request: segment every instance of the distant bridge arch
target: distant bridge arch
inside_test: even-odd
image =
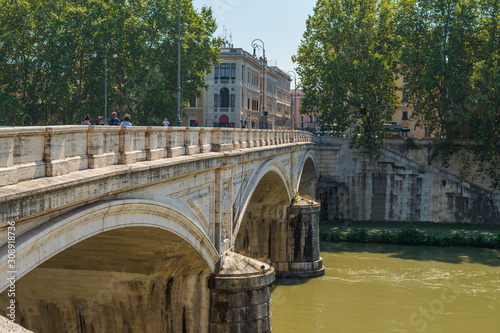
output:
[[[305,153],[299,161],[297,186],[296,189],[299,194],[311,196],[314,200],[316,194],[317,182],[318,181],[319,171],[316,158],[311,150]]]
[[[286,200],[287,203],[290,203],[293,197],[293,186],[285,166],[279,160],[269,159],[263,163],[258,169],[254,171],[244,190],[242,200],[238,214],[236,214],[234,221],[235,225],[233,233],[233,239],[236,239],[243,219],[248,212],[248,208],[251,200],[260,202],[258,204],[264,204],[269,203],[278,197],[281,201]],[[263,185],[267,189],[256,193],[256,191],[259,187],[259,184],[262,190]]]

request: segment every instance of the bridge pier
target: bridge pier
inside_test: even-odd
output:
[[[300,200],[292,205],[283,206],[259,203],[253,203],[249,206],[248,213],[235,244],[235,251],[263,261],[270,262],[276,273],[277,277],[290,278],[310,278],[324,275],[324,268],[320,257],[319,240],[319,213],[321,208],[320,204],[310,200]]]
[[[286,254],[286,261],[278,262],[274,261],[272,264],[276,271],[277,276],[283,278],[291,278],[295,277],[302,278],[310,278],[323,275],[325,269],[322,263],[322,258],[320,257],[319,240],[319,220],[320,204],[309,200],[301,200],[288,207],[288,217],[285,248]]]
[[[274,279],[274,269],[268,265],[254,259],[228,251],[222,256],[220,271],[210,279],[209,286],[211,290],[210,319],[210,333],[252,332],[265,333],[271,332],[271,293],[270,286]]]

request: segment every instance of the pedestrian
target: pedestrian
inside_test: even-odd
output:
[[[164,127],[168,127],[169,125],[168,119],[166,117],[163,122]]]
[[[130,115],[128,114],[126,114],[123,119],[125,120],[122,123],[121,121],[121,126],[132,126],[132,123],[130,123]]]
[[[108,125],[114,126],[118,126],[120,125],[120,121],[117,117],[117,113],[116,112],[112,112],[112,116],[108,121]]]
[[[97,120],[96,121],[95,125],[104,125],[103,117],[102,116],[98,116]]]
[[[91,125],[91,118],[89,114],[88,114],[84,117],[84,121],[80,124],[83,125]]]

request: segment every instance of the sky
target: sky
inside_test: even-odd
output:
[[[264,43],[268,65],[276,65],[286,72],[294,70],[296,66],[291,58],[296,53],[306,27],[306,21],[309,15],[312,15],[316,0],[193,0],[193,6],[198,10],[204,5],[212,8],[214,16],[218,24],[216,35],[227,36],[228,41],[232,35],[232,43],[235,48],[242,48],[250,53],[254,52],[251,44],[254,39],[261,39]],[[258,55],[262,55],[261,50]],[[299,76],[296,81],[300,81]]]

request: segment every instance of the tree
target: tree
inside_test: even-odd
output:
[[[477,35],[481,37],[480,60],[475,63],[470,81],[471,91],[471,110],[469,118],[469,138],[473,140],[467,147],[472,153],[473,161],[479,166],[479,170],[489,177],[492,182],[491,188],[500,189],[500,173],[498,167],[500,163],[500,42],[500,0],[482,1],[480,9],[481,13],[480,20],[481,28]]]
[[[407,83],[405,88],[409,93],[409,103],[413,108],[412,118],[416,120],[417,126],[424,127],[433,136],[435,145],[435,157],[439,158],[444,166],[448,165],[451,156],[460,150],[462,157],[462,175],[466,176],[470,171],[471,162],[475,163],[483,174],[488,174],[493,181],[493,187],[499,187],[500,176],[497,166],[500,161],[498,126],[498,113],[500,100],[498,74],[499,47],[498,28],[498,1],[448,0],[437,1],[425,0],[401,0],[398,7],[397,29],[403,43],[400,56],[401,73],[406,76]]]
[[[336,132],[343,132],[352,124],[359,124],[353,139],[354,146],[368,148],[372,152],[383,145],[385,137],[382,126],[384,120],[390,119],[397,105],[395,78],[399,43],[394,31],[393,13],[390,0],[318,0],[313,15],[307,19],[307,27],[297,53],[292,59],[298,63],[297,73],[301,76],[301,84],[304,94],[301,113],[317,114],[321,123],[331,125]]]
[[[85,114],[90,113],[94,118],[103,114],[104,96],[104,75],[106,54],[112,55],[116,48],[117,58],[108,57],[108,104],[112,111],[117,104],[123,113],[130,113],[135,124],[151,125],[167,116],[172,117],[176,114],[177,72],[177,2],[164,0],[117,0],[113,1],[91,0],[0,0],[0,113],[6,122],[21,125],[39,124],[44,125],[61,123],[68,124],[80,123]],[[205,87],[203,78],[217,60],[220,38],[212,36],[217,26],[210,9],[204,8],[195,12],[191,0],[182,0],[182,78],[183,96],[185,101],[199,95],[199,87]]]

